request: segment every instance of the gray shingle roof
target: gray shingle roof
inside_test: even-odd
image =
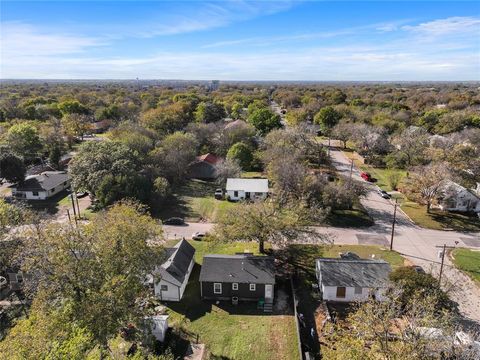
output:
[[[205,282],[222,282],[231,283],[235,282],[244,283],[275,284],[275,269],[273,257],[263,256],[239,255],[206,255],[203,259],[203,263],[200,275],[200,281]]]
[[[369,288],[380,287],[384,287],[388,282],[388,277],[391,270],[390,265],[386,262],[382,260],[356,259],[341,259],[323,258],[316,260],[319,268],[321,279],[321,283],[325,286],[363,287]]]
[[[195,248],[185,240],[181,240],[172,248],[167,248],[166,251],[168,258],[163,264],[156,269],[156,273],[160,274],[161,278],[169,282],[178,286],[181,286],[187,274],[188,268],[195,254]]]
[[[56,187],[70,179],[67,173],[62,171],[46,171],[38,175],[29,176],[22,182],[18,184],[10,186],[14,188],[18,191],[47,191]]]

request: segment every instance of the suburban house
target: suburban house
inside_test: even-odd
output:
[[[12,190],[12,196],[17,198],[29,200],[44,200],[49,198],[68,188],[70,185],[70,181],[67,173],[63,171],[46,171],[36,175],[27,176],[23,182],[9,186]]]
[[[208,153],[197,157],[195,161],[190,164],[188,168],[188,178],[194,178],[204,180],[213,180],[217,178],[217,165],[221,160],[220,158],[210,153]]]
[[[168,301],[179,301],[181,300],[186,287],[195,262],[194,258],[195,250],[186,240],[181,240],[172,248],[167,248],[166,251],[168,257],[166,261],[155,269],[153,276],[154,290],[155,295],[161,300]]]
[[[450,180],[446,180],[440,190],[437,199],[438,208],[444,211],[474,212],[480,213],[480,184],[477,184],[477,189],[475,190],[468,189]]]
[[[239,301],[263,301],[265,305],[264,310],[270,312],[274,297],[275,273],[274,258],[266,256],[255,256],[251,254],[223,255],[211,254],[203,257],[203,263],[199,279],[201,295],[202,299],[225,300],[231,300],[233,304]]]
[[[236,201],[241,200],[255,200],[259,199],[262,200],[267,197],[269,192],[268,179],[254,179],[232,178],[228,178],[226,185],[226,195],[228,200]]]
[[[389,264],[383,260],[365,259],[360,259],[357,255],[346,258],[321,258],[316,260],[316,274],[318,281],[319,290],[323,300],[341,302],[366,301],[371,297],[380,301],[384,300],[384,292],[388,284],[391,269]]]

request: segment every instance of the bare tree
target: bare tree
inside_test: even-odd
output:
[[[433,203],[441,191],[443,183],[450,178],[448,167],[443,163],[439,163],[437,164],[431,164],[424,166],[418,166],[413,169],[413,171],[407,179],[406,188],[407,195],[413,199],[427,206],[427,212],[429,212]]]

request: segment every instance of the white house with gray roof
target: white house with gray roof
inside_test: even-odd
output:
[[[245,200],[262,200],[267,197],[269,192],[268,179],[255,179],[233,178],[228,178],[226,185],[226,193],[227,199],[234,201]]]
[[[20,199],[33,200],[45,200],[53,196],[66,189],[70,186],[70,182],[68,174],[63,171],[46,171],[36,175],[27,176],[24,181],[11,186],[12,192],[12,196]]]
[[[163,264],[157,267],[153,274],[154,290],[155,295],[161,300],[168,301],[180,301],[182,298],[195,262],[194,258],[195,250],[192,245],[185,240],[181,240],[172,248],[167,248],[166,250],[168,258]]]
[[[389,264],[383,260],[376,260],[353,258],[322,258],[316,260],[316,273],[320,292],[323,300],[328,301],[346,302],[361,301],[365,301],[372,297],[377,300],[381,301],[385,299],[384,293],[388,285],[391,269]]]

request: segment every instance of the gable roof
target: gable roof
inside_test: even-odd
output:
[[[158,274],[160,274],[161,278],[177,286],[181,286],[184,281],[188,271],[189,266],[195,253],[195,248],[185,240],[181,240],[172,248],[167,248],[166,250],[167,260],[154,271]]]
[[[238,119],[227,123],[224,127],[224,129],[228,129],[233,128],[238,126],[242,126],[247,124],[246,122],[240,119]]]
[[[200,276],[200,282],[248,283],[265,284],[275,284],[275,273],[274,258],[267,256],[235,255],[223,255],[212,254],[204,256]]]
[[[63,171],[46,171],[37,175],[27,176],[25,180],[18,184],[11,185],[10,187],[16,189],[16,191],[46,191],[50,190],[63,183],[69,180],[69,177],[67,173]]]
[[[205,154],[200,156],[197,156],[197,161],[201,161],[206,162],[210,164],[214,165],[218,163],[220,159],[216,156],[210,153]]]
[[[232,178],[227,178],[226,189],[228,191],[237,191],[242,190],[246,192],[258,192],[265,193],[269,192],[268,179],[254,179]]]
[[[385,287],[388,282],[388,277],[391,270],[390,265],[383,260],[355,259],[322,258],[316,260],[321,282],[325,286],[363,287],[370,288],[381,287]]]

